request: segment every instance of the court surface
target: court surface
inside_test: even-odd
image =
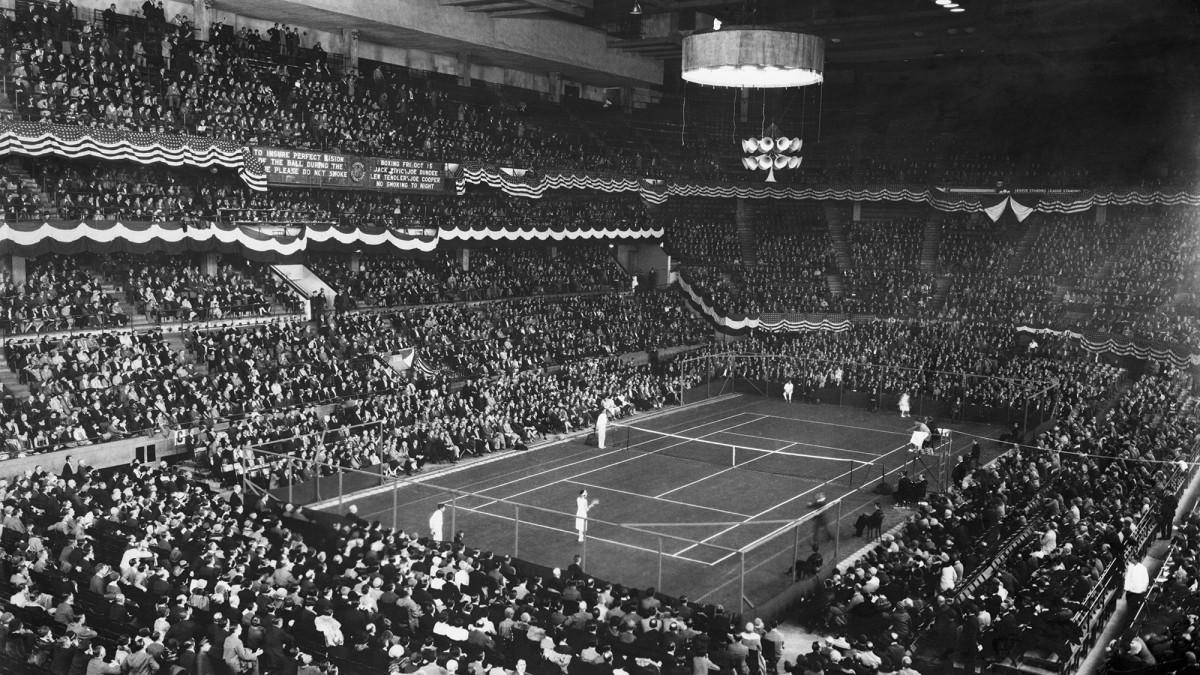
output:
[[[642,420],[613,422],[604,450],[571,440],[430,476],[392,484],[347,497],[341,509],[357,503],[360,517],[425,535],[428,517],[438,502],[447,502],[446,530],[465,531],[468,545],[564,569],[576,554],[583,555],[586,572],[625,586],[654,586],[665,593],[737,608],[743,594],[748,604],[757,606],[788,586],[790,579],[783,572],[797,547],[806,558],[815,535],[828,562],[844,557],[867,542],[853,537],[852,521],[878,499],[890,513],[890,501],[871,492],[884,476],[893,485],[903,470],[922,471],[905,449],[910,422],[893,413],[872,413],[854,408],[781,402],[754,396],[740,396]],[[590,512],[585,543],[578,542],[575,527],[576,496],[584,488],[597,504]],[[817,533],[811,505],[820,493],[835,504],[824,511],[829,527]],[[994,437],[994,427],[954,424],[954,430]],[[960,455],[973,439],[962,433],[952,440]]]

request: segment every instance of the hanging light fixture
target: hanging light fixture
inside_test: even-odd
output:
[[[682,79],[693,83],[711,86],[745,88],[773,88],[809,86],[823,82],[824,42],[820,37],[791,31],[756,27],[725,27],[719,31],[699,32],[686,36],[682,46]]]
[[[639,0],[635,0],[631,8],[629,13],[636,16],[641,15],[643,11],[641,6]]]
[[[765,137],[744,139],[741,143],[743,152],[752,156],[743,157],[742,164],[747,170],[764,170],[769,172],[765,182],[776,182],[775,169],[795,169],[800,167],[803,158],[798,155],[803,145],[803,140],[799,138],[789,138],[785,136],[777,138]]]

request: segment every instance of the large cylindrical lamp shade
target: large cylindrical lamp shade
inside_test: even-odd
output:
[[[682,48],[682,78],[687,81],[708,86],[762,88],[801,87],[823,82],[824,43],[822,38],[808,34],[762,28],[728,28],[717,31],[692,34],[684,38]]]

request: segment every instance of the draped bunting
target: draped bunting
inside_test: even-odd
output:
[[[105,221],[94,223],[70,221],[10,223],[0,221],[0,254],[12,254],[32,257],[45,253],[103,252],[133,250],[140,252],[159,250],[173,252],[218,250],[238,253],[257,260],[281,261],[299,257],[312,245],[328,245],[355,248],[386,245],[405,251],[433,251],[438,245],[437,231],[432,230],[422,234],[403,233],[382,228],[345,228],[329,224],[313,224],[301,229],[299,234],[267,234],[255,227],[215,222],[164,222],[160,223]]]
[[[61,253],[129,251],[152,251],[181,252],[197,250],[213,250],[235,252],[254,259],[286,260],[304,252],[306,244],[303,236],[269,235],[252,228],[223,223],[204,222],[186,223],[176,221],[163,223],[104,221],[95,223],[67,221],[9,223],[0,220],[0,254],[11,254],[32,257],[46,253]]]
[[[258,227],[215,222],[138,222],[102,221],[94,223],[74,221],[29,222],[11,223],[0,221],[0,254],[12,254],[32,257],[49,252],[64,253],[120,251],[162,251],[173,252],[223,250],[260,260],[281,261],[296,257],[311,249],[362,248],[388,246],[398,250],[428,252],[435,250],[441,240],[510,242],[519,241],[549,241],[560,242],[605,239],[660,239],[663,235],[663,229],[509,230],[471,230],[456,228],[407,231],[375,226],[344,226],[331,223],[312,223],[296,228],[298,234],[265,232]]]
[[[1127,337],[1095,332],[1080,332],[1021,326],[1015,330],[1026,333],[1044,335],[1048,334],[1078,340],[1083,348],[1094,353],[1104,353],[1167,362],[1177,367],[1200,366],[1200,354],[1190,354],[1185,347],[1167,345],[1145,340],[1135,340]]]
[[[542,198],[547,190],[568,189],[610,192],[641,192],[645,190],[655,193],[652,198],[658,198],[658,193],[651,184],[655,181],[641,180],[630,177],[601,177],[569,173],[548,174],[544,175],[521,169],[486,166],[477,162],[467,162],[452,171],[458,194],[465,194],[467,184],[485,185],[515,196],[537,199]]]
[[[1036,204],[1033,206],[1027,206],[1019,203],[1015,197],[1009,199],[1009,204],[1018,222],[1022,222],[1036,210]]]
[[[839,315],[764,313],[757,317],[731,317],[720,314],[698,290],[689,283],[682,275],[678,275],[676,282],[689,304],[715,324],[721,330],[727,332],[743,332],[756,329],[771,332],[829,331],[842,332],[852,328],[852,323],[847,317]]]
[[[120,130],[53,124],[0,122],[0,154],[13,153],[34,156],[53,155],[71,158],[94,158],[116,161],[130,161],[146,164],[162,163],[171,166],[213,167],[218,166],[237,170],[239,176],[252,190],[263,191],[267,190],[267,180],[261,162],[251,155],[249,148],[227,141],[191,136],[131,132]]]
[[[1005,197],[1003,200],[990,207],[984,207],[983,212],[994,222],[998,221],[1008,206],[1011,200],[1009,197]]]
[[[1200,205],[1200,194],[1191,194],[1183,192],[1166,192],[1159,190],[1133,190],[1124,192],[1097,192],[1080,194],[1069,197],[1044,197],[1035,209],[1040,212],[1057,213],[1077,213],[1086,211],[1097,206],[1128,206],[1132,205],[1143,206],[1159,205],[1170,206],[1186,205],[1195,206]]]
[[[382,246],[387,245],[402,251],[411,251],[430,252],[437,248],[439,236],[437,230],[425,230],[418,233],[375,226],[343,226],[330,223],[309,224],[305,229],[305,240],[307,244],[322,248],[338,246],[356,248]]]
[[[997,192],[998,202],[986,206],[979,195],[954,193],[935,187],[898,186],[848,187],[794,187],[754,184],[682,183],[608,176],[600,177],[583,174],[563,174],[541,175],[526,171],[486,166],[480,163],[466,163],[453,172],[458,195],[465,195],[467,185],[485,185],[515,196],[541,199],[549,189],[596,190],[606,192],[638,192],[647,203],[658,205],[665,203],[669,196],[686,197],[806,200],[923,202],[943,212],[984,213],[995,222],[1008,207],[1021,222],[1034,213],[1078,213],[1101,205],[1200,205],[1200,195],[1181,192],[1145,191],[1109,192],[1038,198],[1035,194],[1020,193],[1020,197]]]
[[[472,230],[457,228],[439,229],[439,237],[444,240],[479,241],[577,241],[593,239],[652,239],[663,238],[664,229],[597,229],[554,231],[548,230]]]

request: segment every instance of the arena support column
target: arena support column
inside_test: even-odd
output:
[[[470,87],[472,82],[472,76],[471,72],[472,64],[472,58],[470,54],[466,52],[460,52],[457,54],[458,68],[458,85],[461,87]]]
[[[341,33],[343,50],[348,68],[357,69],[359,64],[359,33],[358,29],[346,28],[342,28]]]
[[[210,31],[212,19],[214,0],[192,0],[193,16],[192,23],[199,41],[208,42],[212,37]]]
[[[25,257],[13,255],[10,260],[11,275],[14,284],[19,286],[25,284],[27,277],[26,263],[27,259]]]

